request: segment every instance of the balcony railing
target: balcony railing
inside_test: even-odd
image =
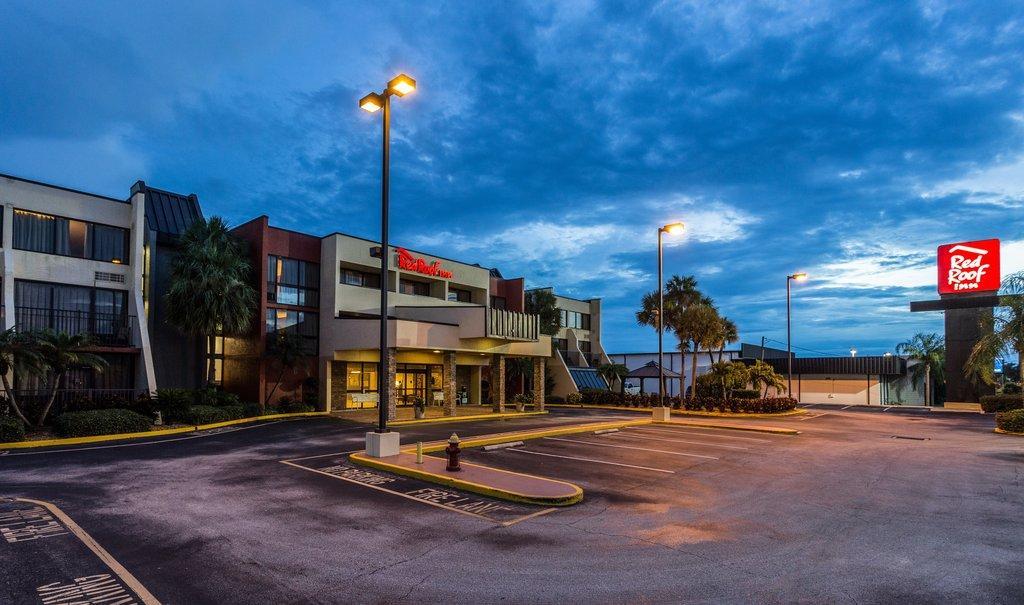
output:
[[[133,335],[136,319],[134,315],[116,314],[28,307],[20,307],[16,308],[16,325],[20,331],[32,331],[49,329],[74,335],[85,333],[89,335],[95,344],[102,346],[127,347],[134,346]]]
[[[487,336],[510,340],[535,341],[539,339],[539,315],[522,313],[489,307],[487,321]]]

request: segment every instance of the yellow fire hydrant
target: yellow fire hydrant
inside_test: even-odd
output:
[[[457,434],[453,433],[448,441],[448,445],[445,450],[448,460],[446,471],[461,471],[459,456],[461,449],[459,446],[460,442],[461,442]]]

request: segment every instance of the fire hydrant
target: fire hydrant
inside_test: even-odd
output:
[[[461,449],[459,446],[461,440],[454,432],[448,441],[449,445],[445,449],[448,459],[446,470],[449,471],[461,471],[459,456]]]

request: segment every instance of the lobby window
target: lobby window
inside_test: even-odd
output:
[[[302,306],[318,306],[319,280],[319,264],[271,255],[268,258],[268,282],[267,301],[275,303]]]
[[[340,274],[340,282],[341,284],[379,289],[380,285],[380,277],[379,273],[366,272],[352,269],[342,268]]]
[[[266,324],[267,346],[272,348],[278,333],[289,333],[298,335],[302,340],[304,352],[308,355],[316,355],[318,350],[318,313],[269,308],[266,311]]]
[[[399,282],[399,293],[410,295],[423,296],[430,296],[430,283],[410,280],[402,278]]]
[[[461,302],[468,303],[472,302],[472,295],[470,291],[462,289],[450,287],[448,291],[448,300],[454,302]]]
[[[23,250],[117,263],[126,263],[128,258],[128,233],[127,229],[22,210],[14,210],[14,248]]]

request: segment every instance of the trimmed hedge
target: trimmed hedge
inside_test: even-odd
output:
[[[566,403],[576,405],[583,403],[584,399],[582,394],[578,392],[569,392],[566,398]]]
[[[86,411],[65,413],[54,418],[53,425],[54,433],[61,437],[77,437],[123,433],[145,432],[151,429],[151,420],[140,414],[124,409],[102,409]]]
[[[983,411],[990,413],[995,413],[1024,408],[1024,395],[1018,394],[1000,394],[996,395],[986,395],[981,397],[980,401]]]
[[[1009,432],[1024,433],[1024,408],[1010,411],[998,413],[996,416],[996,424],[999,429]]]
[[[23,441],[25,438],[25,428],[20,419],[12,416],[0,416],[0,442],[5,443]]]
[[[732,391],[732,397],[736,399],[751,400],[756,399],[760,399],[761,395],[760,391],[756,389],[736,389]]]
[[[699,411],[739,413],[780,413],[795,410],[798,401],[790,397],[782,397],[747,399],[736,399],[726,400],[710,397],[698,397],[691,400],[685,400],[681,403],[685,409],[691,411]]]
[[[203,405],[195,405],[189,407],[187,421],[190,424],[198,425],[222,422],[239,419],[245,417],[244,405],[213,406]]]

